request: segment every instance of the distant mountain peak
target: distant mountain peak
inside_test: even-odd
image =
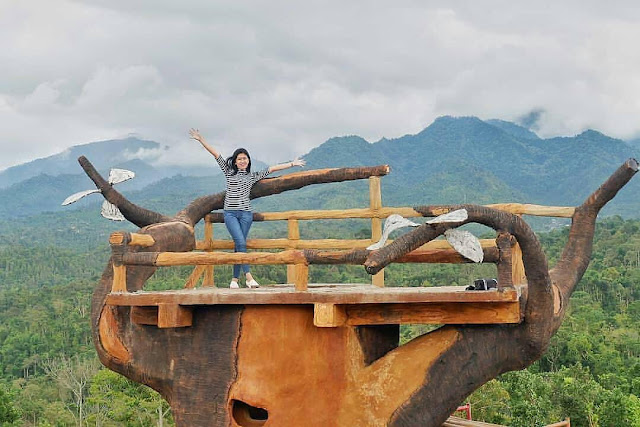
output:
[[[78,156],[85,155],[98,170],[107,170],[115,165],[129,161],[139,156],[137,154],[145,151],[149,152],[160,148],[160,143],[129,137],[124,139],[98,141],[74,146],[56,154],[11,167],[0,172],[0,189],[41,174],[46,174],[52,176],[77,172],[79,174],[83,173],[77,161]]]
[[[528,128],[511,122],[498,119],[490,119],[485,122],[496,127],[515,137],[520,138],[535,140],[539,140],[540,138],[537,134]]]
[[[613,139],[609,137],[598,131],[592,129],[588,129],[584,131],[577,135],[577,137],[590,138],[602,138]]]

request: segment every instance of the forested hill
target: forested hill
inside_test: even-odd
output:
[[[494,120],[483,121],[474,117],[440,117],[420,133],[371,143],[357,136],[331,138],[305,155],[307,169],[387,164],[391,165],[391,174],[383,179],[384,204],[410,206],[419,204],[521,202],[555,205],[574,205],[580,203],[629,157],[636,157],[638,152],[632,145],[591,130],[572,137],[542,139],[530,130],[509,122]],[[30,216],[50,211],[68,212],[78,207],[61,207],[60,202],[71,193],[94,187],[77,164],[76,157],[84,154],[106,175],[110,166],[127,168],[136,172],[136,179],[117,186],[127,197],[146,207],[158,209],[167,214],[175,213],[196,197],[222,189],[221,178],[215,164],[208,168],[183,166],[159,167],[150,160],[134,157],[139,150],[160,148],[160,144],[129,138],[117,141],[106,141],[75,147],[59,155],[13,167],[0,173],[0,218],[7,219]],[[365,183],[349,183],[340,185],[311,188],[259,202],[258,207],[281,210],[294,208],[347,207],[344,203],[357,205],[366,201]],[[634,196],[640,189],[640,181],[632,181],[605,210],[604,214],[620,214],[626,217],[637,217],[640,210],[640,200]],[[92,196],[88,203],[100,204],[100,196]]]
[[[389,163],[393,172],[384,180],[384,184],[397,187],[392,196],[395,202],[416,200],[427,203],[522,201],[541,204],[572,205],[580,203],[608,177],[627,158],[636,156],[636,150],[621,140],[613,139],[595,131],[587,131],[573,137],[541,139],[528,130],[508,122],[492,121],[486,122],[473,117],[461,118],[441,117],[420,133],[390,140],[386,139],[370,144],[358,137],[334,138],[309,153],[305,158],[315,167],[344,166]],[[632,181],[631,188],[623,190],[610,211],[629,216],[637,215],[638,202],[633,196],[640,187],[640,183]]]

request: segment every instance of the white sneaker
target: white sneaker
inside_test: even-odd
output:
[[[239,287],[239,285],[237,281],[231,281],[229,287],[231,289],[238,289]]]
[[[248,288],[259,288],[260,286],[258,282],[253,279],[248,281],[247,280],[246,284]]]

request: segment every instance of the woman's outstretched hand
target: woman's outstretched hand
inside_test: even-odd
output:
[[[191,138],[201,143],[202,146],[215,157],[218,158],[220,155],[216,149],[208,144],[205,139],[200,133],[198,129],[192,128],[189,131],[190,138]]]
[[[204,138],[203,138],[198,129],[192,128],[189,131],[190,138],[202,143]]]
[[[295,166],[297,166],[302,167],[306,165],[306,161],[304,159],[298,158],[290,162],[292,163],[292,167]]]

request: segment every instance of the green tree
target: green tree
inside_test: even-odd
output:
[[[603,393],[601,403],[598,411],[599,427],[617,427],[621,426],[632,427],[640,427],[640,399],[634,395],[627,394],[617,389]]]
[[[20,415],[18,411],[14,405],[13,400],[14,393],[1,384],[0,387],[0,424],[5,425],[10,424],[17,420]]]

